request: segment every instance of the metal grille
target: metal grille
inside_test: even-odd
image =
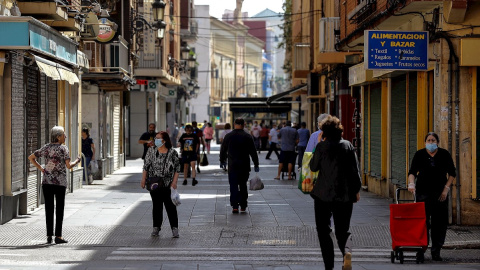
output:
[[[18,55],[12,58],[12,98],[11,102],[12,120],[11,128],[12,136],[12,151],[11,155],[12,159],[12,192],[18,191],[21,189],[25,188],[25,168],[26,164],[25,151],[25,105],[24,103],[25,99],[24,83],[23,60],[23,55]]]
[[[40,99],[38,83],[39,81],[39,70],[35,67],[30,66],[26,68],[27,75],[26,92],[26,105],[27,151],[27,156],[34,151],[39,148],[40,118],[39,103]],[[27,163],[27,207],[29,211],[33,210],[37,207],[38,191],[38,175],[36,167],[32,163]]]
[[[391,169],[392,177],[391,182],[402,187],[406,187],[406,153],[407,149],[406,142],[406,88],[406,74],[392,79],[391,94],[392,95],[391,102],[391,108],[392,112],[391,117]]]
[[[408,135],[409,143],[409,156],[407,167],[407,171],[412,161],[413,157],[417,150],[417,74],[418,73],[414,72],[409,74],[409,87],[408,92],[409,90],[408,105],[409,114],[408,123],[409,131]]]
[[[370,103],[371,101],[370,110],[371,110],[370,115],[371,123],[370,134],[371,138],[370,142],[371,144],[370,148],[371,154],[370,152],[371,165],[370,172],[372,176],[377,177],[381,177],[381,134],[381,94],[381,83],[370,85]]]
[[[119,143],[121,139],[120,138],[120,120],[121,122],[120,115],[120,99],[119,94],[116,94],[112,96],[113,106],[113,124],[112,122],[113,128],[113,149],[114,165],[114,169],[116,170],[120,168],[119,158],[120,150],[120,145]]]

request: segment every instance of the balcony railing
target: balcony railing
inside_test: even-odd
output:
[[[100,44],[93,41],[84,41],[85,47],[84,53],[90,58],[90,65],[89,72],[116,72],[120,73],[129,74],[130,73],[129,62],[129,56],[128,45],[126,41],[120,38],[115,42],[107,44]],[[102,46],[104,46],[104,54],[102,54]]]
[[[335,30],[339,30],[340,24],[340,18],[338,17],[329,17],[325,18],[321,18],[320,23],[320,25],[319,30],[320,28],[319,37],[319,48],[321,53],[331,52],[335,52],[335,43],[336,41]]]
[[[309,70],[310,58],[310,44],[306,43],[296,43],[294,49],[294,54],[295,58],[294,65],[294,70]]]
[[[142,50],[139,51],[139,59],[138,64],[135,68],[148,69],[161,69],[162,67],[162,56],[161,47],[159,47],[155,46],[155,48],[154,53],[147,56],[145,52]]]

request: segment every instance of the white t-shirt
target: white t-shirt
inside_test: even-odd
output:
[[[233,130],[229,129],[226,129],[228,130],[223,130],[220,135],[219,137],[220,141],[224,141],[223,140],[227,134],[231,132]]]
[[[263,129],[258,125],[256,125],[251,128],[251,132],[253,136],[253,137],[258,138],[260,135],[260,131]]]
[[[271,136],[271,142],[276,143],[280,142],[279,141],[278,138],[278,134],[277,129],[273,128],[270,131],[269,136]]]

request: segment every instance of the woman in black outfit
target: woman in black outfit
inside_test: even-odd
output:
[[[311,193],[314,200],[315,218],[318,236],[325,267],[326,270],[330,270],[334,268],[334,247],[331,235],[330,220],[333,215],[336,237],[338,246],[344,257],[343,270],[352,270],[351,259],[351,251],[346,249],[348,240],[350,236],[349,230],[351,217],[353,209],[353,203],[359,201],[360,197],[361,180],[358,167],[358,162],[355,150],[352,144],[348,141],[341,138],[343,131],[343,127],[338,118],[329,115],[321,124],[322,135],[318,137],[319,142],[316,146],[313,157],[310,162],[310,171],[319,172],[318,178]]]
[[[163,204],[165,206],[174,239],[179,237],[178,226],[178,219],[177,210],[171,199],[171,191],[170,187],[177,190],[177,183],[180,170],[180,165],[177,152],[173,148],[169,136],[167,132],[162,131],[156,134],[155,141],[155,147],[150,147],[147,152],[145,158],[141,183],[141,187],[145,188],[147,177],[160,177],[164,180],[160,188],[150,192],[153,205],[152,213],[153,217],[153,230],[150,236],[158,236],[160,231],[163,219]]]
[[[84,167],[88,168],[89,165],[92,160],[95,160],[95,146],[93,142],[93,140],[90,136],[88,128],[82,128],[81,137],[82,135],[82,152],[85,156],[85,160],[82,160],[82,167]],[[83,180],[85,181],[90,179],[87,178],[89,178],[91,174],[90,170],[87,170],[87,175],[83,174]]]
[[[439,261],[443,260],[440,256],[440,251],[444,244],[448,222],[448,194],[452,183],[456,176],[456,170],[451,155],[447,150],[438,147],[439,139],[437,133],[431,132],[425,136],[425,148],[418,150],[414,155],[408,175],[408,190],[416,195],[416,202],[425,202],[425,207],[427,228],[432,241],[431,248],[432,260]]]

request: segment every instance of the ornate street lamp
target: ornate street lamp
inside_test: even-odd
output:
[[[159,39],[163,39],[165,34],[166,23],[163,21],[159,21],[155,23],[154,24],[154,28],[158,29],[157,30],[157,36]]]
[[[166,4],[163,0],[155,0],[152,4],[153,15],[154,21],[162,21],[164,20],[164,16]]]
[[[200,86],[199,88],[198,84],[195,84],[194,89],[193,87],[195,95],[198,95],[200,90]]]
[[[194,91],[194,87],[195,85],[193,81],[190,81],[188,84],[188,91],[190,92]]]
[[[188,67],[190,68],[194,68],[196,63],[196,57],[193,53],[188,59]]]
[[[188,60],[190,51],[190,47],[186,46],[184,47],[182,47],[181,50],[181,56],[182,60]]]

